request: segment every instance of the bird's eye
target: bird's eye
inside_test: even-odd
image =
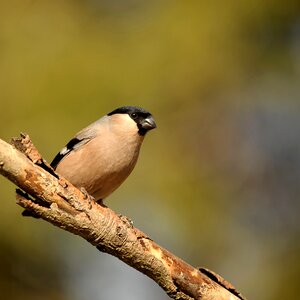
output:
[[[131,116],[134,120],[135,119],[138,117],[137,113],[132,113]]]

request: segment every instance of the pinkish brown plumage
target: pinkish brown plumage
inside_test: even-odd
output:
[[[51,164],[55,168],[57,172],[79,188],[84,188],[97,201],[101,201],[108,196],[123,183],[132,171],[137,161],[141,145],[147,131],[155,128],[156,124],[151,114],[145,110],[137,107],[129,106],[125,106],[117,109],[93,123],[78,133],[57,155]]]

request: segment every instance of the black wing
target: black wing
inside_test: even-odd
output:
[[[61,162],[61,160],[69,154],[73,150],[78,148],[89,141],[90,139],[88,138],[80,139],[76,137],[72,139],[71,139],[65,147],[58,153],[50,164],[53,169],[56,169],[57,165]]]
[[[70,152],[78,149],[83,145],[87,143],[95,137],[99,131],[98,128],[101,123],[101,119],[98,120],[87,127],[81,130],[74,138],[70,140],[66,146],[57,154],[51,163],[52,168],[56,169],[56,168],[63,158],[67,156]]]

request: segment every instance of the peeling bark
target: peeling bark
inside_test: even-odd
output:
[[[245,299],[236,291],[232,285],[215,273],[203,268],[198,270],[158,245],[145,234],[133,226],[129,219],[123,216],[119,216],[107,207],[97,203],[90,197],[54,172],[47,162],[43,159],[27,135],[21,135],[21,139],[13,139],[13,147],[0,139],[0,173],[16,184],[21,189],[17,189],[17,203],[35,216],[43,219],[59,227],[82,237],[100,250],[117,257],[132,267],[152,278],[156,283],[160,285],[171,298],[187,300],[195,299],[208,300],[232,300]]]

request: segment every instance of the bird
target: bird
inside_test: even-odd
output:
[[[57,173],[79,188],[91,195],[96,202],[100,203],[111,194],[123,183],[133,170],[137,162],[141,146],[147,132],[157,127],[154,118],[150,112],[140,107],[134,106],[122,106],[110,112],[77,133],[55,157],[50,165]]]

